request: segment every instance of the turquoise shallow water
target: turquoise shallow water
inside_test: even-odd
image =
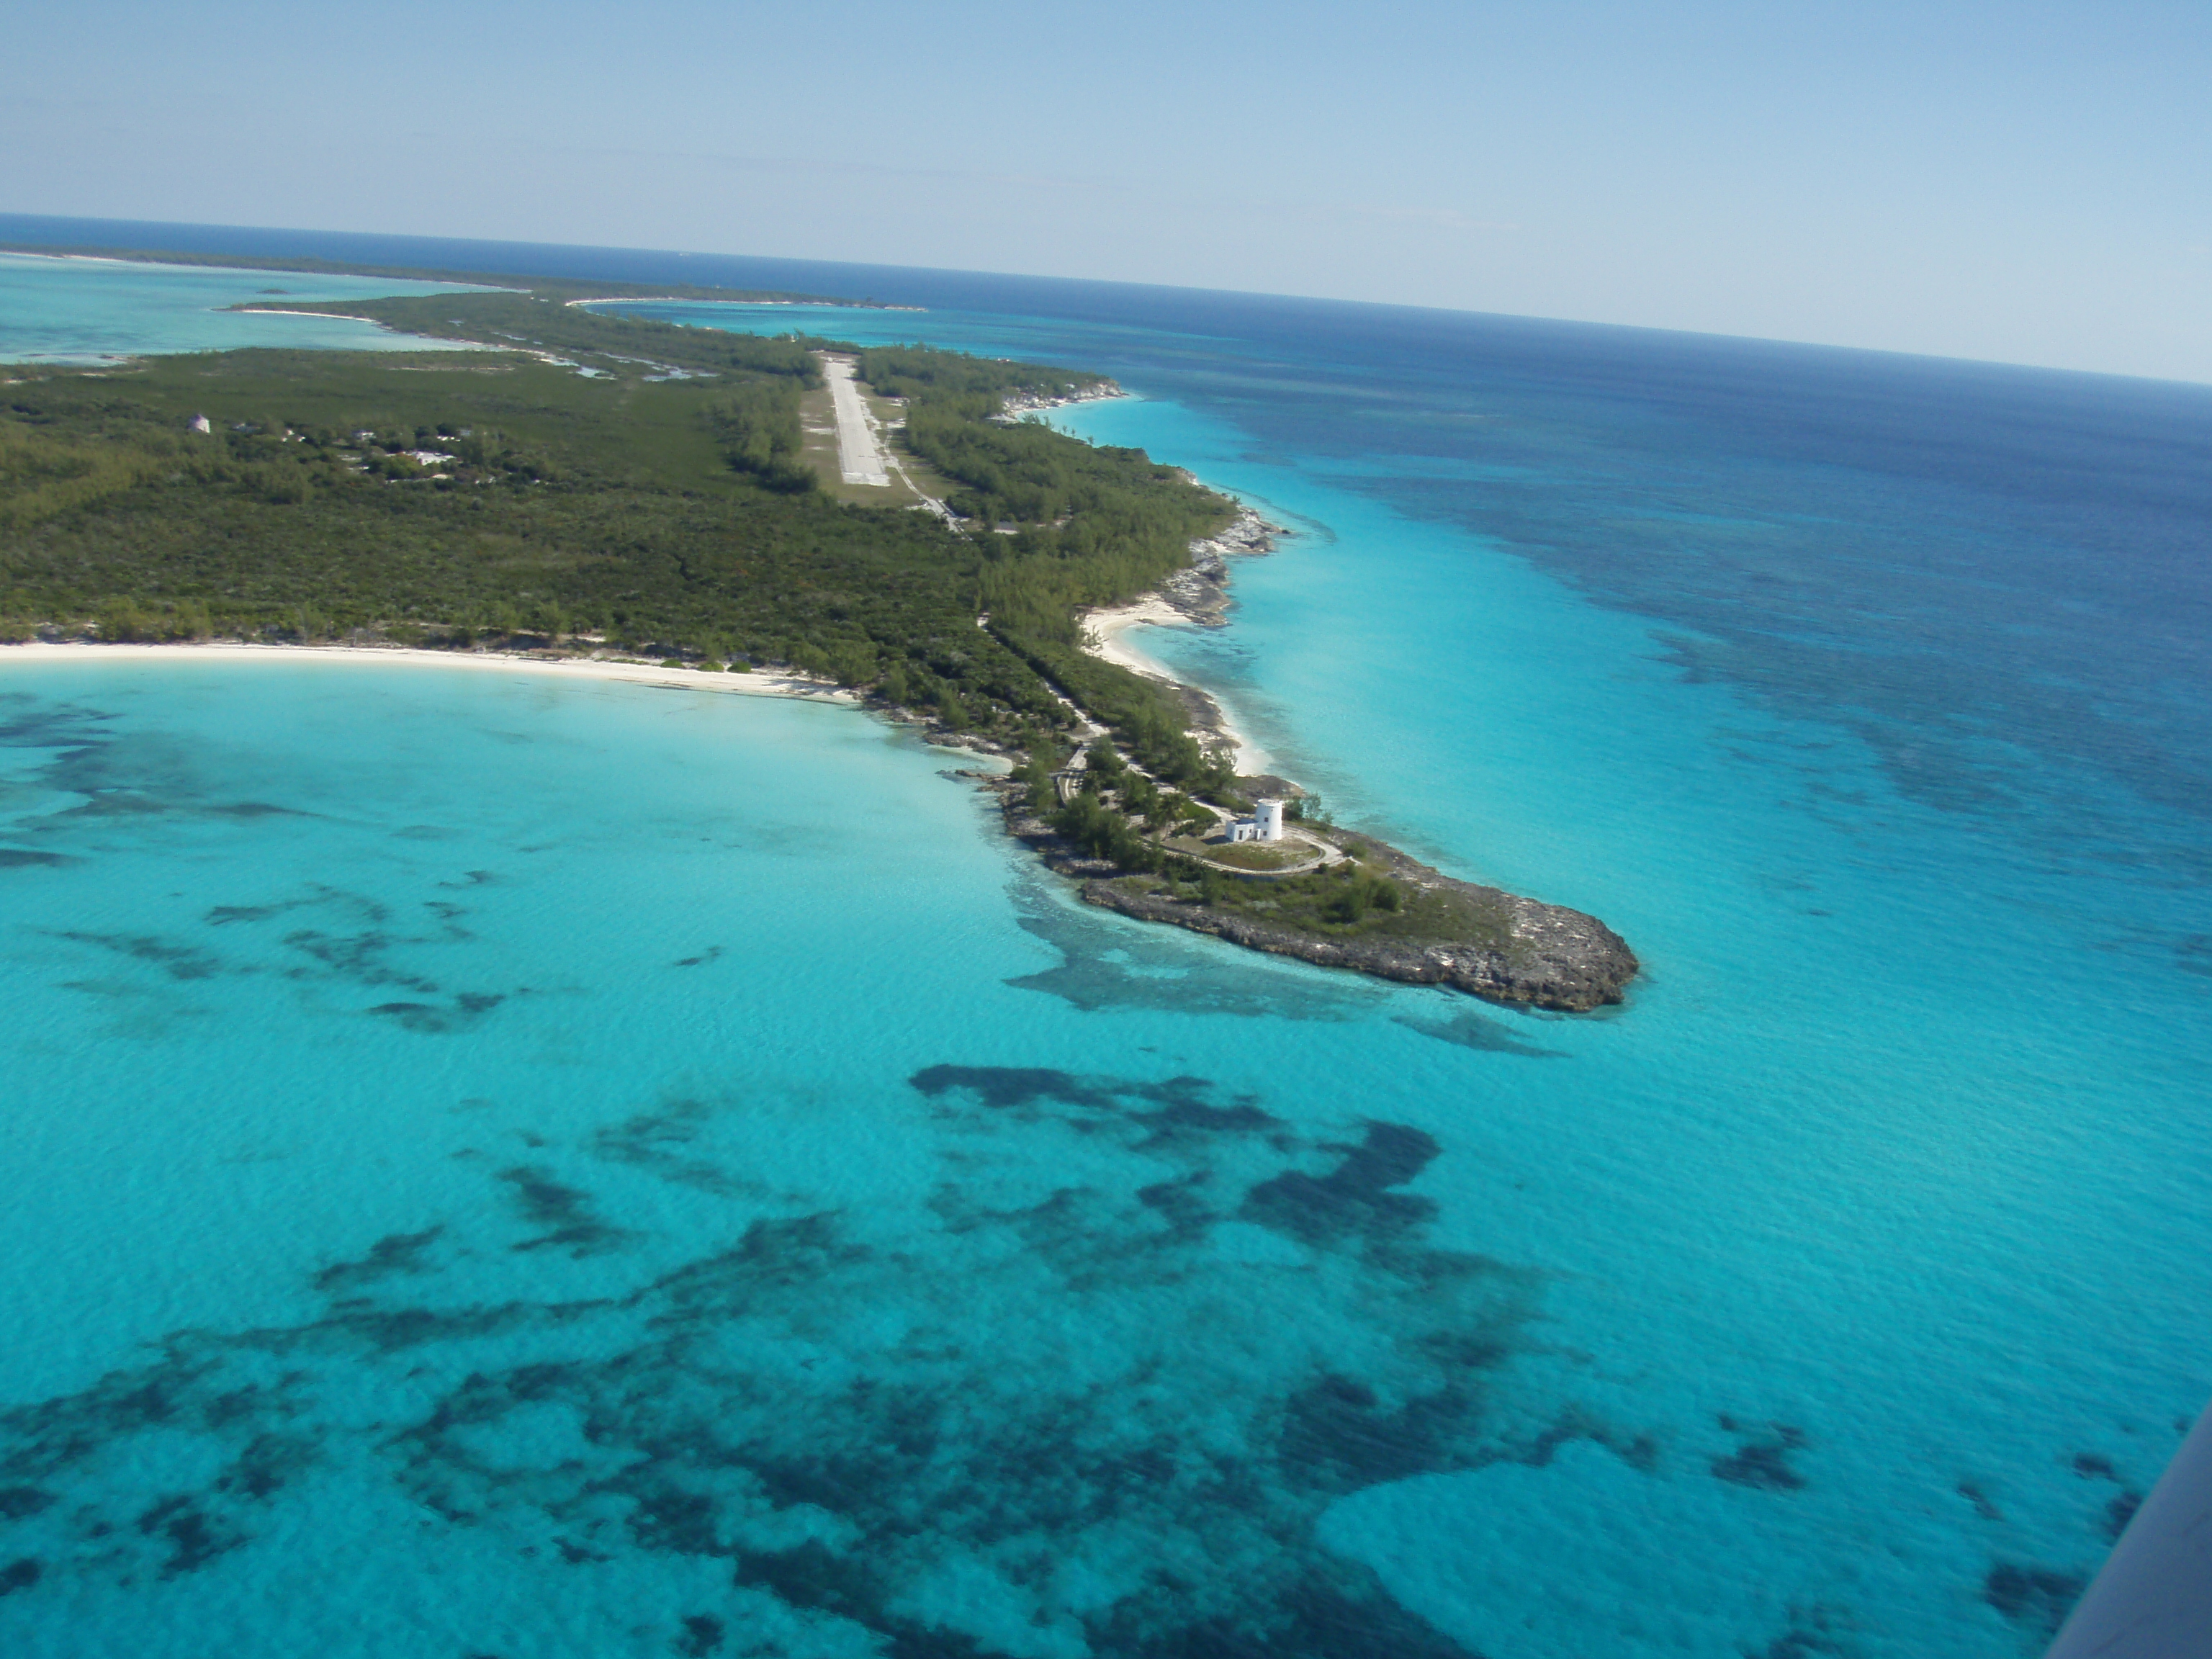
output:
[[[1286,770],[1444,865],[1603,915],[1649,964],[1627,1008],[1590,1020],[1534,1018],[1280,963],[1080,909],[996,838],[952,760],[837,708],[519,677],[305,665],[0,665],[0,1036],[10,1079],[6,1368],[0,1627],[23,1653],[368,1653],[1933,1656],[2030,1654],[2209,1389],[2204,1003],[2193,665],[2081,597],[2075,631],[2132,628],[2155,684],[2106,672],[2095,714],[2156,738],[2160,795],[2122,741],[2065,726],[2019,685],[2082,672],[2054,647],[1968,657],[1945,725],[1903,623],[1933,556],[1891,541],[1882,629],[1850,635],[1844,565],[1773,562],[1758,575],[1824,587],[1765,645],[1662,591],[1621,501],[1673,514],[1615,417],[1456,390],[1460,406],[1516,428],[1492,450],[1413,442],[1340,363],[1182,330],[944,312],[837,314],[841,326],[1106,365],[1149,396],[1056,417],[1193,466],[1299,527],[1278,554],[1238,564],[1233,628],[1149,632],[1142,643],[1224,692]],[[1735,548],[1792,545],[1765,504],[1771,473],[1717,447],[1664,460]],[[1781,494],[1869,544],[1949,509],[1893,482],[1874,507],[1793,471]],[[1507,529],[1601,490],[1609,565]],[[1812,635],[1885,666],[1820,682],[1791,652]],[[1285,376],[1308,383],[1335,437],[1267,412]],[[2014,640],[2033,619],[1983,602]]]
[[[450,349],[447,343],[397,335],[364,320],[326,316],[238,313],[229,307],[461,291],[465,285],[0,252],[0,362],[87,363],[144,352],[230,349],[254,347],[331,349]]]

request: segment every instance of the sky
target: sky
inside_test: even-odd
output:
[[[0,101],[0,211],[592,244],[1116,279],[1613,322],[2212,382],[2212,0],[2050,4],[1885,0],[1595,0],[1220,3],[1216,0],[840,0],[830,5],[489,0],[356,7],[235,1],[75,0],[9,11],[8,95]]]

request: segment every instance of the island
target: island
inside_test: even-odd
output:
[[[1226,554],[1265,551],[1271,529],[1233,499],[1136,449],[1083,442],[1030,416],[1120,389],[1102,375],[916,346],[866,346],[792,331],[771,337],[624,315],[622,307],[672,298],[753,303],[797,298],[444,272],[376,272],[477,282],[483,290],[315,305],[273,295],[287,307],[368,318],[402,337],[378,352],[245,350],[150,357],[88,368],[0,364],[0,641],[209,641],[508,653],[540,662],[633,660],[703,676],[779,672],[843,692],[941,744],[1003,757],[1012,773],[987,776],[1007,828],[1097,906],[1312,963],[1536,1008],[1579,1012],[1620,1001],[1639,965],[1625,941],[1594,917],[1447,877],[1370,835],[1334,826],[1291,780],[1238,772],[1236,746],[1204,695],[1109,659],[1085,618],[1146,598],[1217,622],[1230,600]]]

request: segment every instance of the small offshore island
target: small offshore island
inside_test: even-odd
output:
[[[508,653],[549,664],[624,659],[714,675],[781,670],[926,729],[932,741],[1006,757],[1014,770],[981,781],[1000,796],[1006,827],[1096,905],[1312,963],[1546,1010],[1583,1012],[1620,1000],[1639,965],[1625,941],[1594,917],[1449,878],[1374,838],[1328,824],[1295,783],[1237,770],[1235,741],[1205,696],[1107,659],[1085,635],[1085,615],[1141,600],[1218,624],[1228,603],[1224,555],[1265,553],[1273,527],[1182,471],[1133,450],[1087,444],[1023,415],[1121,391],[1103,376],[937,350],[687,327],[595,310],[677,295],[482,273],[374,271],[496,284],[495,291],[343,302],[346,313],[441,348],[359,354],[258,349],[141,359],[89,369],[0,365],[0,641],[240,643]],[[1231,840],[1231,823],[1266,798],[1280,838]],[[684,299],[789,298],[687,290]]]

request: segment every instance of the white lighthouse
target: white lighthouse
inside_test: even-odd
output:
[[[1232,819],[1228,826],[1231,842],[1278,842],[1283,839],[1283,814],[1285,803],[1281,799],[1262,798],[1255,801],[1254,817]]]

